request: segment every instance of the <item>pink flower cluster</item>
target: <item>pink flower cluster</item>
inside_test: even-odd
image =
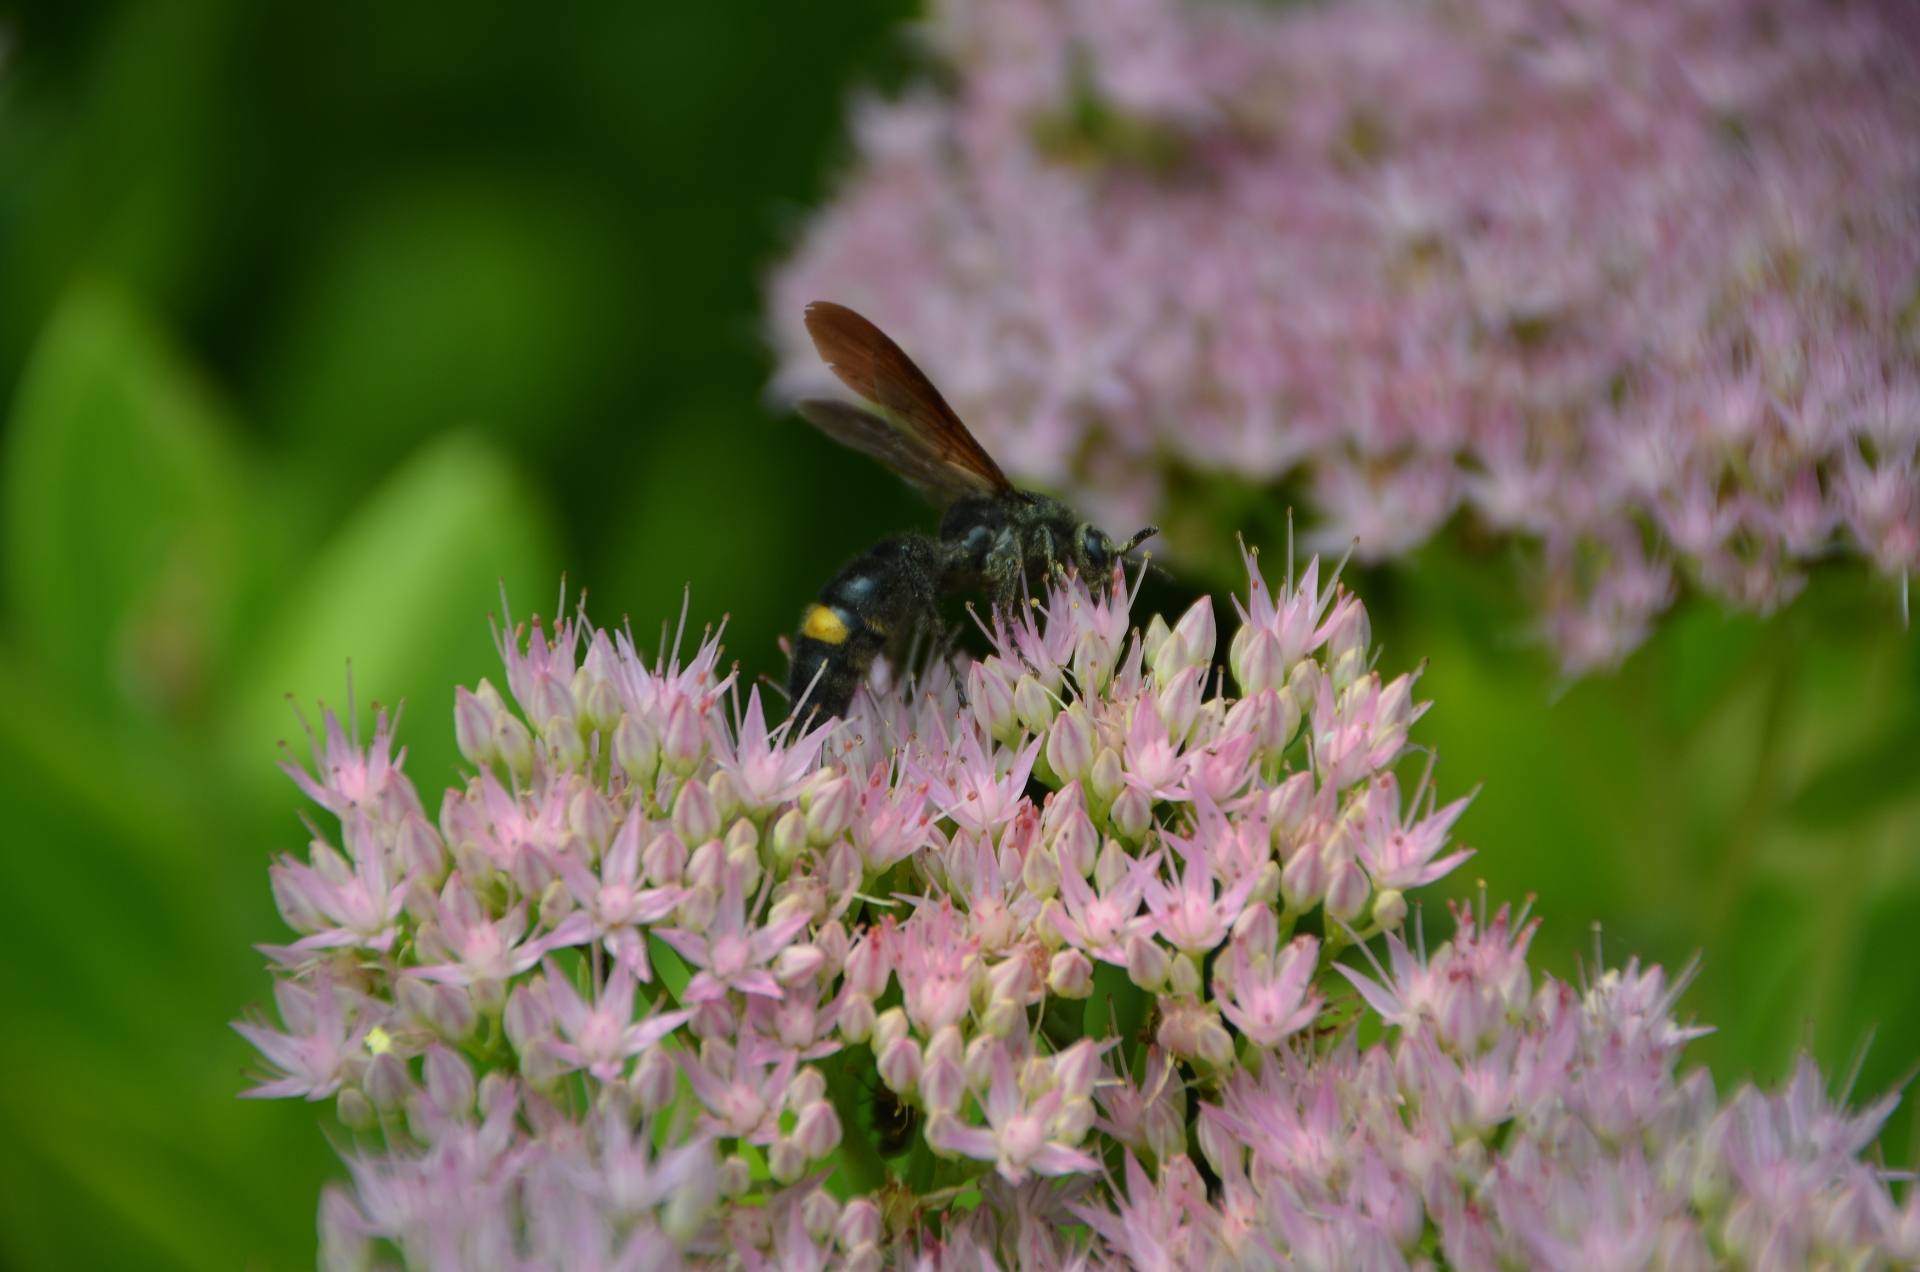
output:
[[[1460,913],[1453,941],[1431,953],[1402,941],[1410,891],[1443,876],[1467,855],[1446,842],[1464,802],[1438,803],[1430,769],[1404,790],[1416,674],[1381,675],[1362,604],[1311,566],[1273,591],[1248,553],[1249,588],[1223,651],[1210,601],[1134,628],[1125,578],[1101,595],[1068,580],[1023,614],[997,617],[985,658],[895,682],[883,663],[841,722],[768,727],[759,693],[722,669],[717,634],[645,661],[630,637],[568,619],[502,635],[508,697],[487,683],[459,694],[454,728],[472,774],[427,817],[384,717],[362,745],[331,714],[297,783],[339,824],[272,868],[274,893],[295,940],[270,947],[280,1021],[240,1024],[270,1069],[250,1094],[334,1101],[350,1173],[320,1203],[322,1260],[331,1267],[1047,1267],[1606,1266],[1738,1256],[1763,1267],[1920,1256],[1920,1211],[1860,1160],[1891,1101],[1854,1118],[1828,1106],[1810,1069],[1781,1097],[1745,1091],[1722,1107],[1703,1074],[1676,1079],[1675,986],[1633,963],[1580,989],[1532,981],[1524,956],[1532,924]]]
[[[1195,522],[1168,470],[1231,472],[1264,484],[1299,481],[1326,543],[1357,538],[1363,560],[1413,550],[1458,514],[1526,546],[1546,637],[1570,672],[1611,664],[1638,645],[1683,580],[1730,603],[1767,611],[1793,596],[1815,558],[1853,552],[1903,584],[1920,562],[1920,31],[1903,0],[1351,0],[1295,5],[1177,0],[989,0],[935,4],[927,35],[951,82],[856,110],[857,165],[769,288],[782,391],[805,391],[822,373],[799,322],[806,301],[830,295],[868,313],[917,356],[1011,473],[1075,493],[1108,524]]]

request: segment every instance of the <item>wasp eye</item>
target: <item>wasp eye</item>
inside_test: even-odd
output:
[[[1094,526],[1083,524],[1080,535],[1082,556],[1089,572],[1098,575],[1104,575],[1111,569],[1114,557],[1113,543],[1103,530]]]

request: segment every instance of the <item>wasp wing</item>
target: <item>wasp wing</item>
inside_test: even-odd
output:
[[[849,308],[830,302],[814,302],[804,311],[807,328],[823,361],[849,389],[881,408],[881,415],[818,399],[800,404],[800,414],[832,437],[883,462],[940,503],[968,495],[1005,495],[1014,487],[919,368],[879,327]]]
[[[964,496],[984,494],[992,491],[940,459],[934,451],[919,443],[914,436],[873,413],[847,402],[829,399],[804,399],[793,405],[799,415],[835,441],[881,462],[936,505],[944,506]]]

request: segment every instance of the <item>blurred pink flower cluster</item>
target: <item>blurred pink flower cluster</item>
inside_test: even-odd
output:
[[[1263,484],[1299,481],[1325,544],[1356,538],[1363,561],[1413,550],[1457,514],[1526,546],[1545,636],[1570,672],[1612,664],[1638,645],[1683,581],[1736,605],[1767,611],[1793,596],[1816,557],[1853,552],[1902,585],[1920,559],[1920,30],[1903,0],[1350,0],[1290,5],[1182,0],[958,0],[935,5],[926,35],[951,76],[892,102],[865,101],[855,113],[857,163],[769,289],[783,392],[807,390],[821,373],[798,320],[807,301],[828,296],[867,312],[922,361],[1009,472],[1074,493],[1111,524],[1182,523],[1180,473],[1233,473]]]
[[[1362,604],[1311,566],[1273,591],[1248,553],[1249,587],[1223,651],[1209,602],[1135,628],[1124,578],[1103,596],[1071,581],[993,632],[992,652],[964,670],[965,695],[944,664],[896,683],[882,663],[843,722],[768,727],[759,693],[722,668],[717,634],[644,660],[630,636],[571,619],[502,634],[506,687],[459,692],[453,726],[472,775],[428,817],[384,718],[363,744],[328,714],[311,767],[286,767],[330,821],[270,872],[292,942],[269,947],[280,1020],[241,1023],[269,1069],[251,1094],[334,1102],[349,1174],[320,1203],[322,1261],[333,1267],[1088,1267],[1632,1265],[1656,1254],[1684,1267],[1733,1253],[1762,1266],[1920,1255],[1920,1212],[1860,1159],[1891,1101],[1852,1119],[1828,1105],[1810,1069],[1782,1097],[1746,1092],[1720,1106],[1704,1074],[1676,1078],[1675,985],[1632,964],[1579,990],[1529,975],[1530,922],[1463,913],[1439,950],[1403,942],[1408,896],[1466,857],[1446,844],[1464,800],[1441,805],[1409,744],[1415,674],[1381,675]]]

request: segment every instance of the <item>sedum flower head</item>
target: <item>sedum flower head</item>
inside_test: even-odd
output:
[[[275,897],[297,940],[269,948],[280,1021],[239,1024],[267,1069],[250,1096],[332,1099],[346,1129],[345,1176],[320,1199],[321,1260],[330,1267],[916,1267],[1563,1266],[1856,1263],[1913,1258],[1920,1219],[1862,1159],[1892,1101],[1853,1114],[1831,1102],[1810,1065],[1780,1095],[1747,1089],[1721,1104],[1703,1074],[1681,1072],[1675,982],[1634,962],[1570,987],[1528,969],[1533,919],[1463,910],[1436,949],[1405,933],[1407,896],[1464,859],[1446,844],[1461,804],[1438,802],[1429,759],[1409,756],[1418,674],[1381,671],[1360,602],[1312,566],[1274,586],[1251,551],[1240,625],[1221,641],[1211,604],[1132,627],[1125,578],[1100,595],[1069,579],[1024,613],[992,622],[989,651],[964,669],[901,677],[880,665],[844,720],[808,731],[775,723],[722,667],[717,634],[644,660],[631,639],[571,618],[502,634],[509,698],[486,682],[457,696],[454,725],[471,770],[428,821],[384,727],[364,750],[330,717],[302,788],[342,829],[271,868]],[[1406,797],[1398,769],[1411,757],[1424,774]]]
[[[1007,469],[1051,488],[1073,488],[1106,523],[1181,522],[1179,467],[1304,487],[1324,540],[1378,561],[1413,550],[1458,514],[1527,546],[1543,632],[1571,671],[1611,664],[1635,647],[1684,582],[1739,606],[1768,611],[1794,595],[1810,562],[1843,550],[1901,581],[1920,565],[1920,97],[1920,26],[1897,0],[1585,0],[1577,4],[1352,0],[1300,5],[1182,0],[960,0],[935,5],[925,35],[948,71],[940,85],[854,111],[858,163],[769,287],[782,390],[807,390],[823,374],[799,321],[806,301],[828,294],[864,310],[917,354]],[[1311,625],[1298,614],[1260,640],[1267,671]]]

